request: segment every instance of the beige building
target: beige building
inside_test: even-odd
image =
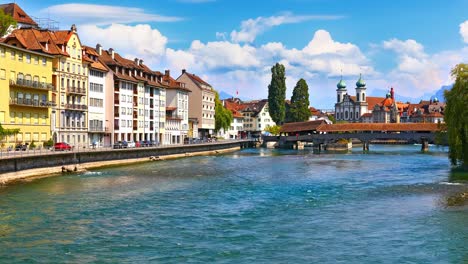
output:
[[[198,135],[193,135],[194,137],[203,138],[214,134],[215,124],[215,91],[212,86],[203,80],[197,75],[186,72],[186,70],[182,70],[182,74],[176,80],[180,82],[185,83],[185,87],[191,91],[189,98],[189,118],[195,118],[199,121],[198,126]]]

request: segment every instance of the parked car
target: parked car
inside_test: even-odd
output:
[[[114,143],[113,147],[114,149],[118,149],[127,148],[128,146],[128,142],[126,141],[118,141]]]
[[[15,151],[26,151],[28,148],[28,144],[17,144],[15,147]]]
[[[72,146],[67,143],[63,142],[58,142],[60,143],[55,143],[54,148],[54,150],[59,151],[63,151],[67,150],[70,151],[74,148]]]
[[[130,141],[127,143],[127,147],[130,148],[135,148],[136,147],[136,143],[134,141]]]

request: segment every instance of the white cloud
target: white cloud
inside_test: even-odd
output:
[[[466,20],[466,21],[460,24],[460,33],[464,41],[464,42],[468,44],[468,20]]]
[[[391,50],[400,55],[407,55],[412,57],[421,58],[428,56],[425,54],[423,45],[422,45],[414,40],[410,39],[403,41],[393,38],[393,39],[386,41],[383,42],[383,45],[384,49]]]
[[[443,85],[449,84],[453,82],[449,74],[452,67],[454,67],[459,62],[468,60],[468,46],[460,50],[444,51],[432,54],[429,54],[424,51],[424,46],[414,40],[404,40],[393,39],[383,42],[382,47],[386,50],[390,50],[396,54],[397,67],[390,71],[385,76],[385,80],[380,80],[380,83],[384,83],[388,86],[394,86],[401,95],[412,97],[419,97],[431,94],[437,90]]]
[[[155,57],[160,57],[164,55],[166,50],[167,38],[160,33],[157,29],[153,29],[148,25],[139,25],[131,26],[119,24],[113,24],[106,27],[100,27],[93,25],[83,25],[78,28],[78,32],[83,43],[92,46],[98,43],[102,45],[106,49],[113,48],[120,54],[124,56],[131,54],[138,56],[144,60],[149,60]]]
[[[146,13],[144,9],[138,8],[118,6],[101,5],[74,3],[55,5],[41,10],[40,13],[49,14],[55,17],[62,22],[65,21],[78,24],[84,24],[107,25],[114,23],[119,23],[123,24],[127,23],[148,22],[174,22],[183,20],[180,17],[168,16]]]
[[[264,17],[259,17],[255,19],[249,19],[241,22],[241,29],[238,31],[233,30],[230,35],[233,42],[241,42],[252,43],[258,35],[276,26],[286,24],[290,24],[299,23],[311,20],[328,20],[339,19],[343,16],[319,15],[294,15],[290,13],[286,13],[286,14],[278,16]]]

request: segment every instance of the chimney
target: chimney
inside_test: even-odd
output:
[[[45,50],[48,51],[49,51],[48,42],[48,40],[45,44]]]
[[[391,99],[394,100],[394,90],[392,86],[390,92],[391,96]]]
[[[182,69],[182,74],[185,74],[186,73],[186,69]]]
[[[115,49],[111,48],[110,47],[109,52],[113,60],[115,57],[114,50]]]
[[[75,33],[77,32],[77,29],[75,24],[74,23],[71,27],[71,31]]]
[[[168,77],[170,76],[170,70],[165,70],[165,76]]]
[[[137,66],[139,63],[139,59],[137,58],[135,58],[134,61]]]
[[[141,59],[140,58],[139,63],[140,66],[143,65],[143,60]]]
[[[102,46],[99,44],[96,45],[96,50],[100,57],[102,54]]]

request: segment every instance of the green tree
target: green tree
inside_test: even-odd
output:
[[[271,117],[276,124],[280,124],[284,121],[285,117],[285,97],[286,99],[285,67],[281,64],[277,63],[271,68],[272,76],[271,82],[268,88],[268,96],[269,112]]]
[[[468,169],[468,91],[468,64],[458,64],[452,71],[452,76],[456,79],[455,83],[450,91],[445,91],[444,95],[446,100],[446,105],[444,118],[447,126],[449,149],[449,157],[452,164],[456,166],[459,165],[464,169]]]
[[[10,26],[16,26],[17,24],[17,23],[13,18],[13,17],[8,14],[5,14],[3,10],[4,9],[0,9],[0,37],[4,36],[7,32]]]
[[[292,122],[300,122],[307,121],[310,117],[308,85],[304,79],[300,79],[297,83],[293,91],[291,99],[291,104],[290,109],[288,114],[290,115],[288,119]]]
[[[233,116],[231,111],[225,108],[219,98],[219,94],[215,91],[215,130],[216,132],[222,129],[227,130],[230,126],[233,120]]]
[[[20,130],[18,129],[4,129],[0,123],[0,140],[3,140],[5,137],[18,134]]]
[[[280,133],[281,126],[276,125],[270,126],[269,125],[263,130],[270,133],[273,135],[279,135]]]

